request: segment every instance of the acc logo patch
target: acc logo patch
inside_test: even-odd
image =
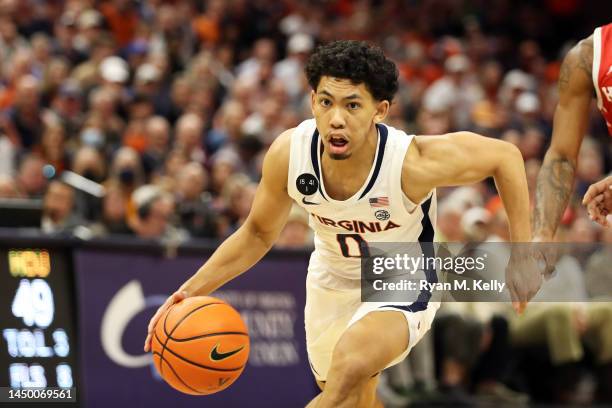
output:
[[[383,221],[388,220],[390,217],[390,215],[388,211],[386,210],[378,210],[375,212],[375,216],[378,220]]]

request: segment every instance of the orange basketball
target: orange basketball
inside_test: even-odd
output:
[[[222,300],[216,298],[203,296],[184,299],[170,308],[162,315],[155,328],[152,343],[152,351],[156,369],[168,384],[180,391],[188,394],[199,395],[211,394],[223,390],[233,383],[241,374],[248,359],[249,351],[249,338],[246,326],[239,314],[234,308]]]

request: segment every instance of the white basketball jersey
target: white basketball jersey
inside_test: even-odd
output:
[[[315,232],[314,239],[315,249],[310,260],[309,273],[321,286],[332,287],[336,285],[334,277],[358,281],[360,277],[360,256],[368,242],[434,242],[436,204],[435,189],[419,204],[412,203],[402,191],[401,182],[402,165],[408,148],[414,137],[392,127],[378,124],[378,144],[373,164],[368,177],[362,187],[351,198],[342,201],[334,200],[326,193],[321,166],[322,146],[314,118],[303,122],[296,128],[291,137],[288,183],[288,194],[310,214],[309,223]]]

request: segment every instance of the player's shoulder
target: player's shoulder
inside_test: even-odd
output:
[[[437,135],[415,135],[414,141],[409,148],[407,155],[407,157],[427,159],[434,149],[438,150],[452,143],[456,139],[461,137],[470,132],[460,131],[458,132],[454,132]]]
[[[407,170],[417,166],[424,167],[423,165],[426,161],[430,160],[438,163],[444,157],[451,158],[456,144],[477,143],[483,136],[467,131],[458,131],[437,135],[418,135],[414,136],[413,140],[408,149],[404,162],[404,169]]]
[[[266,156],[269,158],[282,162],[286,161],[288,162],[290,151],[291,142],[291,138],[294,133],[296,128],[291,128],[284,131],[274,140],[270,146]]]
[[[573,57],[583,58],[591,64],[592,64],[594,43],[593,33],[587,37],[579,41],[570,49],[567,55]]]
[[[289,159],[292,141],[304,144],[305,143],[310,146],[309,138],[305,137],[306,135],[314,133],[316,129],[316,124],[314,119],[309,119],[303,121],[295,127],[286,130],[277,137],[271,145],[268,151],[268,154],[280,159],[284,158]]]
[[[262,179],[266,184],[280,186],[284,189],[286,185],[288,174],[291,141],[291,137],[294,132],[295,128],[291,128],[284,131],[273,141],[265,155],[262,172]]]
[[[591,92],[592,88],[592,75],[594,46],[593,35],[590,36],[580,41],[569,50],[565,56],[561,65],[558,83],[560,93],[568,93],[573,94],[577,93],[581,94]]]
[[[447,135],[415,135],[413,138],[406,151],[402,165],[402,173],[418,177],[419,178],[426,175],[422,173],[429,167],[428,162],[432,147],[433,147],[440,138]]]

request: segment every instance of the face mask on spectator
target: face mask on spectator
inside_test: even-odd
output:
[[[81,140],[83,144],[96,148],[101,148],[104,144],[104,134],[100,130],[93,128],[86,128],[81,134]]]
[[[83,173],[83,177],[84,177],[95,182],[99,183],[103,181],[103,178],[100,176],[98,174],[95,170],[91,169],[86,169]]]
[[[119,171],[119,179],[122,184],[127,185],[131,185],[134,183],[135,179],[135,172],[133,169],[129,168],[124,168]]]

